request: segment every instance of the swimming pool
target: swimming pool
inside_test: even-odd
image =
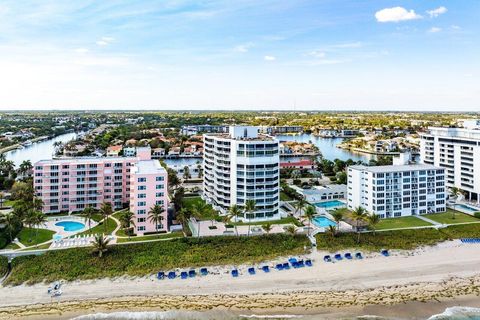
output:
[[[70,232],[82,230],[85,226],[84,224],[79,222],[73,221],[60,221],[62,222],[55,223],[55,226],[63,227],[64,229],[64,231],[68,231]]]
[[[316,207],[328,209],[338,207],[344,207],[345,205],[345,203],[341,201],[337,200],[329,200],[331,201],[319,202],[314,204]]]
[[[459,204],[455,205],[455,208],[459,208],[471,213],[479,212],[480,210],[480,209],[470,206],[463,204]]]
[[[329,219],[324,216],[317,216],[312,219],[312,222],[315,226],[323,228],[326,228],[330,226],[337,226],[337,224],[333,221]]]

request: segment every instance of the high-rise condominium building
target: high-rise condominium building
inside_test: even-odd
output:
[[[119,209],[130,204],[130,209],[135,215],[136,234],[155,231],[155,225],[147,218],[149,211],[156,203],[164,207],[164,223],[159,224],[158,231],[167,231],[167,214],[166,209],[168,205],[167,191],[167,171],[161,167],[157,160],[150,160],[150,148],[137,148],[137,157],[87,157],[49,160],[43,160],[34,164],[34,188],[36,196],[42,199],[44,204],[42,210],[46,213],[73,212],[83,211],[87,206],[99,209],[104,202],[111,203],[114,209]]]
[[[480,203],[480,119],[473,121],[464,121],[464,128],[455,128],[429,127],[427,133],[421,135],[421,162],[438,166],[445,168],[446,172],[446,187],[456,187],[463,190],[467,199]]]
[[[347,200],[348,209],[353,210],[358,207],[362,207],[371,213],[377,214],[382,218],[398,217],[439,212],[444,212],[446,208],[445,175],[444,169],[430,165],[415,165],[366,166],[360,165],[348,167]]]
[[[226,214],[229,208],[235,204],[244,207],[247,200],[256,200],[256,210],[254,214],[246,213],[244,219],[266,220],[279,218],[279,183],[280,179],[279,166],[279,141],[270,136],[259,134],[259,127],[233,126],[229,128],[229,133],[209,134],[204,134],[204,154],[203,158],[204,172],[204,178],[203,182],[204,190],[203,196],[207,202],[212,204],[214,208]]]

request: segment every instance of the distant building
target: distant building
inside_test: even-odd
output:
[[[308,170],[313,170],[314,168],[314,164],[313,160],[309,159],[299,159],[301,160],[285,161],[281,161],[280,164],[280,168],[283,169],[289,169]]]
[[[417,215],[446,211],[445,168],[424,164],[418,165],[365,166],[361,165],[348,167],[348,186],[347,204],[349,209],[353,210],[357,207],[364,207],[368,212],[376,214],[383,218]]]
[[[304,131],[303,126],[269,126],[267,127],[261,127],[261,131],[267,134],[274,135],[292,133],[300,133]]]
[[[228,132],[228,126],[218,125],[191,125],[187,126],[183,126],[181,130],[181,134],[190,136],[192,135],[196,135],[200,133],[223,133]]]
[[[134,147],[124,147],[123,150],[123,156],[128,157],[134,157],[136,154],[136,148]]]
[[[259,127],[233,126],[229,128],[229,134],[204,134],[204,153],[203,157],[204,177],[203,183],[204,189],[203,197],[222,213],[226,214],[229,208],[235,204],[243,207],[248,199],[256,200],[256,211],[252,214],[245,214],[244,218],[251,220],[258,220],[279,219],[279,141],[270,136],[258,133]]]
[[[123,147],[120,145],[113,145],[115,146],[111,146],[107,147],[106,156],[109,157],[118,157],[120,153],[121,152]]]

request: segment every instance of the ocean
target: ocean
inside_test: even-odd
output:
[[[300,319],[305,320],[327,319],[366,320],[403,320],[412,319],[435,320],[480,320],[480,308],[464,307],[457,306],[446,308],[442,313],[423,318],[413,317],[385,317],[372,315],[352,316],[341,316],[335,315],[329,316],[328,314],[288,315],[277,314],[265,315],[249,314],[237,312],[216,310],[203,312],[197,311],[168,311],[128,312],[96,313],[78,316],[72,320],[208,320],[212,319],[217,320],[242,320],[257,319],[280,320]]]

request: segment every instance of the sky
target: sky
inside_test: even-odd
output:
[[[404,110],[427,111],[480,111],[480,0],[396,0],[176,0],[77,0],[1,0],[0,5],[0,110],[39,109],[64,109],[247,110]]]

